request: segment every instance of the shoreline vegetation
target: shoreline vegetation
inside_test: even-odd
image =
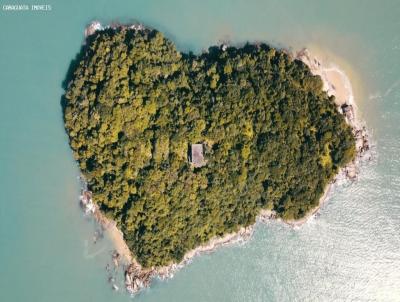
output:
[[[335,182],[340,179],[356,180],[358,171],[357,167],[360,160],[367,154],[369,149],[368,136],[366,129],[358,119],[357,110],[350,81],[342,70],[336,66],[322,62],[311,54],[306,48],[295,53],[288,55],[293,59],[301,61],[308,66],[312,74],[320,76],[323,83],[323,89],[330,96],[335,96],[335,104],[339,112],[344,115],[346,122],[352,129],[357,154],[351,162],[340,168],[336,175],[326,187],[316,206],[300,219],[281,219],[274,210],[261,209],[255,221],[265,222],[271,219],[276,219],[294,227],[298,227],[306,222],[317,213],[325,201]],[[157,277],[163,279],[172,277],[174,273],[188,263],[196,256],[200,254],[214,251],[218,247],[248,240],[252,236],[255,223],[246,227],[242,227],[236,232],[229,233],[221,237],[215,236],[203,244],[185,253],[180,262],[158,267],[143,267],[136,260],[127,244],[122,231],[118,229],[116,222],[106,216],[92,199],[91,193],[84,188],[81,198],[81,203],[87,212],[92,213],[114,243],[118,258],[123,265],[126,289],[131,293],[136,293],[141,289],[149,286],[152,279]],[[93,22],[85,31],[86,38],[104,29],[98,22]],[[144,25],[136,24],[124,27],[138,31],[145,30]],[[114,24],[109,28],[120,28],[125,26]],[[222,50],[226,49],[227,45],[221,45]]]

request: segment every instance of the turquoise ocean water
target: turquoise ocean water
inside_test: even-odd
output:
[[[84,217],[77,204],[79,192],[78,172],[70,151],[63,127],[60,103],[63,83],[69,64],[81,47],[84,27],[95,18],[103,22],[139,20],[162,31],[178,45],[179,49],[198,52],[222,40],[237,42],[264,40],[276,46],[299,48],[312,45],[322,51],[328,51],[343,62],[356,84],[356,102],[372,134],[375,156],[371,162],[362,166],[358,183],[340,185],[322,209],[320,216],[296,231],[276,222],[257,226],[253,239],[248,243],[220,249],[215,253],[199,257],[166,282],[156,281],[151,288],[134,297],[136,301],[400,301],[400,17],[400,1],[337,0],[333,1],[305,0],[232,0],[228,1],[216,0],[71,1],[47,0],[53,9],[48,12],[0,12],[0,301],[74,302],[87,301],[130,301],[130,297],[122,292],[112,292],[108,283],[105,269],[112,247],[106,238],[94,245],[90,242],[95,228],[91,221]],[[1,0],[0,4],[17,4],[11,1]]]

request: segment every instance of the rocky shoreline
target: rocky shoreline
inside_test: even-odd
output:
[[[126,290],[131,294],[136,293],[142,289],[150,286],[152,279],[156,278],[163,279],[172,278],[175,272],[186,265],[196,256],[205,253],[209,253],[222,246],[248,241],[254,232],[254,225],[240,228],[238,232],[211,239],[208,244],[200,246],[186,253],[181,263],[161,267],[146,269],[136,262],[123,238],[123,233],[119,230],[114,222],[105,217],[91,199],[91,193],[84,187],[81,198],[81,204],[86,213],[92,215],[109,234],[115,245],[116,251],[111,257],[116,267],[122,262]],[[330,95],[340,96],[335,101],[339,112],[345,116],[347,122],[352,128],[356,142],[357,154],[355,159],[345,167],[341,169],[334,179],[327,187],[316,208],[300,220],[284,221],[279,218],[277,220],[293,227],[297,227],[305,223],[317,213],[326,200],[333,184],[342,179],[357,180],[359,162],[370,155],[369,136],[366,128],[361,121],[357,119],[357,110],[350,82],[345,73],[336,66],[325,66],[323,62],[312,56],[306,48],[298,52],[292,54],[293,59],[297,59],[308,65],[312,73],[321,77],[324,85],[324,90]],[[141,24],[128,25],[112,24],[105,28],[97,21],[90,24],[85,31],[85,38],[102,29],[123,27],[138,30],[148,29]],[[276,218],[275,212],[263,209],[257,217],[257,222],[265,222]],[[328,74],[333,72],[342,77],[343,87],[337,87],[337,83],[332,80]],[[339,92],[340,88],[348,91],[344,93]],[[117,285],[111,282],[114,289],[118,289]]]
[[[115,29],[118,28],[123,28],[132,29],[138,31],[144,30],[147,29],[151,29],[147,27],[140,23],[136,23],[128,25],[126,25],[118,23],[111,23],[111,24],[107,26],[103,26],[99,21],[94,21],[88,25],[85,30],[84,33],[85,38],[86,38],[92,35],[97,31],[103,30],[109,28]]]
[[[170,265],[162,267],[143,268],[133,257],[131,252],[123,239],[123,234],[117,227],[115,222],[105,217],[98,207],[93,201],[91,196],[91,192],[87,190],[85,183],[82,187],[82,193],[80,197],[80,205],[87,216],[88,215],[92,216],[101,227],[101,232],[108,234],[115,246],[115,250],[112,254],[111,258],[114,269],[122,268],[124,276],[124,284],[128,293],[134,294],[145,288],[150,286],[152,279],[157,278],[164,280],[173,277],[175,272],[187,265],[195,257],[201,254],[210,253],[220,247],[237,243],[243,243],[247,241],[252,237],[254,230],[254,225],[247,227],[241,227],[237,232],[228,234],[222,237],[215,237],[208,242],[208,244],[200,246],[186,253],[182,261],[178,264],[174,263]],[[271,219],[275,219],[275,212],[267,210],[262,210],[258,216],[256,221],[266,222]],[[115,282],[115,276],[109,275],[108,280],[114,290],[120,289]],[[111,271],[110,266],[106,265],[107,272]]]

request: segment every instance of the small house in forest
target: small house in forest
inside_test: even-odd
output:
[[[206,163],[203,153],[203,144],[192,144],[191,147],[189,160],[192,165],[197,168],[197,167],[201,167],[205,165]]]

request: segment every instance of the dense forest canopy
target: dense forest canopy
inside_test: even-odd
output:
[[[135,257],[145,267],[165,265],[180,260],[187,251],[207,242],[211,238],[235,231],[241,226],[253,224],[260,209],[274,209],[282,219],[299,219],[317,205],[325,187],[341,166],[352,160],[355,154],[354,139],[350,128],[336,108],[332,98],[322,91],[321,78],[312,75],[305,64],[280,51],[263,44],[255,45],[248,44],[240,48],[211,47],[208,52],[198,55],[180,53],[172,43],[156,30],[135,30],[121,27],[99,31],[89,37],[76,62],[63,100],[65,125],[74,155],[93,195],[94,200],[106,215],[116,221]],[[191,144],[203,143],[206,165],[196,168],[187,160]]]

